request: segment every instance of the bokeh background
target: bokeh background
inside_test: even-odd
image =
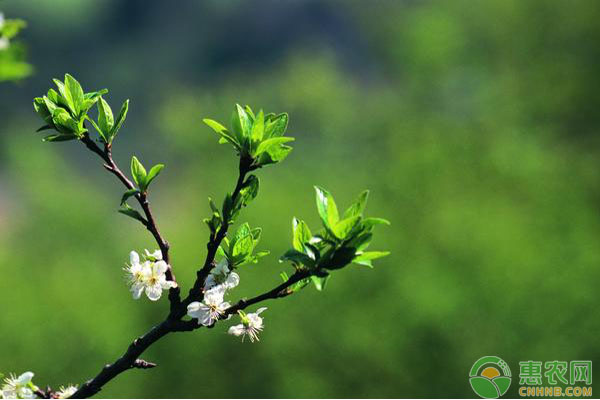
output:
[[[290,246],[293,215],[318,228],[312,184],[325,186],[345,208],[363,188],[372,190],[367,215],[389,218],[393,226],[380,228],[371,249],[393,251],[372,270],[354,265],[335,273],[324,293],[309,288],[287,299],[269,302],[261,343],[249,344],[226,335],[228,323],[189,334],[172,334],[149,349],[144,358],[159,363],[159,369],[127,372],[104,388],[103,397],[473,397],[467,376],[472,362],[484,355],[499,355],[517,376],[519,360],[599,360],[600,204],[600,45],[600,1],[285,1],[3,0],[0,8],[8,17],[25,18],[30,26],[20,35],[35,73],[24,81],[0,84],[0,371],[35,371],[37,385],[79,383],[96,374],[103,364],[117,358],[132,339],[163,318],[168,302],[132,301],[121,271],[131,249],[153,248],[152,237],[133,221],[116,212],[123,187],[102,169],[99,160],[77,143],[43,143],[34,131],[42,124],[31,108],[32,98],[46,92],[53,78],[70,71],[89,91],[109,87],[108,101],[117,109],[125,98],[131,99],[129,116],[115,143],[115,159],[125,167],[133,153],[147,165],[163,161],[167,166],[154,185],[151,200],[162,231],[172,244],[173,264],[180,284],[187,290],[204,255],[208,231],[201,221],[208,213],[207,196],[220,199],[236,180],[236,155],[200,122],[204,116],[227,121],[235,102],[292,115],[288,134],[297,138],[294,151],[283,164],[260,170],[261,193],[239,220],[263,227],[262,248],[273,252],[261,264],[240,269],[242,285],[232,293],[232,299],[265,291],[279,282],[278,273],[287,267],[276,260]],[[515,377],[509,395],[518,397]]]

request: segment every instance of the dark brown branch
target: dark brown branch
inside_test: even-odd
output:
[[[108,364],[92,379],[84,383],[71,398],[85,398],[90,397],[99,392],[104,385],[126,370],[133,368],[152,368],[157,365],[138,358],[147,348],[164,336],[172,332],[179,332],[192,331],[202,327],[194,320],[181,320],[186,314],[188,304],[202,296],[202,289],[205,280],[213,266],[216,252],[222,240],[226,237],[230,222],[226,219],[216,233],[211,236],[207,246],[208,252],[203,266],[197,273],[197,279],[188,296],[181,302],[179,295],[179,288],[170,290],[171,311],[165,320],[142,336],[134,340],[123,355],[112,364]],[[290,286],[311,275],[310,271],[297,271],[290,279],[268,292],[247,300],[243,299],[225,311],[223,318],[256,303],[269,299],[284,297],[292,293],[289,289]],[[81,139],[89,149],[100,156],[105,162],[104,167],[113,174],[130,190],[136,187],[118,167],[112,157],[110,146],[105,146],[104,151],[91,140],[88,135]],[[160,248],[164,259],[169,265],[169,244],[160,234],[153,216],[145,193],[141,193],[135,196],[144,212],[146,219],[145,226],[153,235]],[[239,195],[244,183],[247,174],[254,169],[251,160],[241,158],[240,162],[238,179],[232,195],[234,204]],[[176,281],[170,268],[167,273],[167,278]]]
[[[249,299],[242,299],[225,311],[225,316],[231,315],[237,313],[237,311],[242,310],[254,304],[270,299],[275,299],[287,296],[293,293],[289,288],[294,284],[302,280],[311,276],[312,272],[305,270],[299,270],[294,273],[287,281],[281,284],[270,291]]]
[[[173,313],[173,317],[180,319],[185,315],[187,305],[201,298],[204,283],[211,270],[214,266],[215,256],[219,246],[227,234],[229,227],[229,219],[225,216],[222,224],[215,234],[211,236],[207,245],[207,254],[202,268],[197,273],[196,280],[187,297],[182,302],[182,307]],[[232,194],[232,202],[235,204],[242,188],[247,174],[254,169],[252,164],[253,160],[245,158],[240,158],[239,167],[239,173],[235,188]]]
[[[164,260],[169,266],[166,275],[167,280],[177,282],[170,263],[169,250],[170,246],[160,233],[150,207],[147,197],[147,193],[143,192],[136,195],[135,197],[144,212],[145,218],[144,226],[151,232],[161,251]],[[103,159],[105,168],[119,179],[127,189],[134,189],[135,185],[119,168],[112,156],[111,146],[106,143],[103,150],[86,134],[81,140],[89,150],[97,154]],[[169,289],[169,298],[171,305],[171,310],[174,310],[180,304],[180,291],[179,287]]]
[[[167,319],[160,324],[154,327],[144,335],[134,340],[130,345],[125,353],[117,360],[112,364],[105,365],[97,376],[83,384],[71,398],[88,398],[99,392],[104,385],[121,373],[131,368],[137,368],[135,364],[142,353],[152,344],[167,334],[172,331],[171,321]]]
[[[96,377],[84,383],[71,398],[85,398],[90,397],[99,392],[104,385],[124,371],[133,368],[140,368],[139,364],[142,360],[138,359],[145,350],[162,337],[172,332],[181,332],[192,331],[204,327],[195,320],[174,320],[168,318],[160,324],[152,328],[149,332],[133,341],[133,342],[122,356],[112,364],[107,364]],[[312,272],[304,270],[295,272],[287,281],[267,292],[250,299],[242,299],[226,310],[222,319],[254,304],[270,299],[275,299],[287,296],[292,293],[289,289],[292,285],[306,278],[311,276]],[[179,306],[183,309],[183,303]],[[208,327],[211,328],[215,325]]]
[[[226,319],[227,317],[236,313],[240,310],[243,310],[250,306],[266,300],[285,297],[293,293],[293,292],[288,289],[294,284],[302,280],[311,276],[312,272],[304,270],[302,271],[296,271],[288,280],[269,291],[249,299],[242,299],[232,306],[225,310],[224,315],[219,319]],[[179,321],[174,331],[192,331],[201,327],[196,320],[190,320],[186,321]],[[209,327],[211,328],[215,325]]]

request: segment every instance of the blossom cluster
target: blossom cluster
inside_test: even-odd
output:
[[[230,305],[224,298],[227,291],[234,288],[238,285],[240,280],[239,275],[229,268],[227,258],[223,258],[211,271],[205,282],[204,289],[204,297],[202,302],[195,301],[189,304],[187,308],[187,315],[198,320],[199,324],[205,326],[211,326],[219,319],[223,317]],[[237,336],[242,336],[242,341],[247,334],[251,341],[258,340],[258,334],[263,328],[263,319],[257,315],[267,309],[263,307],[255,313],[246,314],[241,311],[239,313],[242,323],[229,328],[228,333]]]
[[[166,279],[166,273],[169,267],[166,262],[162,260],[162,254],[160,250],[152,252],[145,250],[144,260],[142,262],[139,255],[136,251],[130,251],[130,264],[124,268],[133,298],[139,299],[143,291],[151,301],[156,301],[160,299],[163,290],[167,290],[177,286],[175,282]]]
[[[32,381],[34,373],[28,371],[17,377],[16,375],[10,373],[9,377],[5,378],[3,384],[0,389],[0,399],[33,399],[39,397],[35,394],[40,390]],[[64,399],[69,398],[78,390],[77,386],[69,385],[67,387],[61,386],[59,390],[53,393],[53,398]]]

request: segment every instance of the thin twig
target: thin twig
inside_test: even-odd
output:
[[[196,280],[187,297],[182,302],[182,306],[179,311],[179,313],[173,316],[180,318],[184,316],[187,305],[201,298],[202,294],[202,290],[205,281],[214,265],[216,253],[222,241],[226,237],[229,226],[229,219],[224,217],[222,224],[215,234],[211,236],[207,245],[207,254],[202,268],[197,273]],[[235,204],[242,188],[247,174],[254,169],[252,165],[252,159],[240,158],[239,169],[239,173],[235,188],[232,194],[232,202]]]
[[[160,233],[150,207],[147,197],[147,193],[143,192],[136,195],[135,197],[144,212],[145,218],[144,226],[151,232],[161,251],[164,260],[169,267],[166,272],[166,279],[175,282],[177,282],[172,268],[170,262],[169,250],[170,246],[168,242]],[[112,156],[111,146],[106,143],[103,150],[86,134],[81,140],[87,148],[101,157],[105,163],[103,167],[117,177],[127,189],[134,189],[135,185],[120,169],[114,160]],[[169,289],[169,298],[172,310],[176,309],[180,302],[180,291],[179,287]]]

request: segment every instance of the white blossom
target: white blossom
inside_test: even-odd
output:
[[[163,290],[172,288],[177,286],[175,282],[166,280],[166,272],[169,268],[167,264],[162,260],[154,262],[147,260],[141,263],[138,252],[132,251],[130,254],[130,265],[125,268],[129,284],[131,285],[131,291],[134,299],[139,299],[144,290],[149,299],[153,301],[160,299]]]
[[[145,285],[144,281],[145,277],[145,270],[149,268],[149,262],[140,263],[140,259],[138,253],[134,251],[130,251],[130,264],[124,269],[127,275],[128,281],[131,286],[131,291],[134,299],[139,299],[143,290],[144,290]]]
[[[239,283],[240,279],[238,274],[232,271],[228,267],[228,262],[224,257],[210,272],[205,282],[204,290],[210,289],[219,285],[224,287],[227,290],[236,287]]]
[[[162,251],[160,250],[156,250],[152,252],[151,252],[147,249],[145,249],[145,255],[146,259],[153,261],[157,261],[162,260]]]
[[[61,386],[60,385],[59,391],[56,392],[56,394],[57,398],[62,399],[66,399],[71,397],[78,389],[78,387],[74,385],[68,385],[67,387]]]
[[[32,372],[26,372],[17,377],[13,374],[4,379],[4,383],[0,391],[2,399],[31,399],[36,397],[33,391],[35,388],[31,381],[34,375]]]
[[[198,318],[198,324],[206,326],[212,325],[215,322],[223,315],[225,310],[230,307],[229,303],[224,301],[225,288],[222,286],[217,286],[205,292],[203,302],[193,302],[188,305],[187,310],[187,315],[193,318]]]
[[[145,292],[148,298],[152,301],[156,301],[160,299],[163,290],[167,290],[177,286],[175,282],[167,280],[165,274],[169,266],[162,260],[150,264],[149,268],[144,268],[144,278]]]
[[[242,336],[242,342],[247,334],[252,342],[255,340],[259,342],[258,333],[263,330],[263,318],[258,315],[266,310],[266,307],[259,308],[255,313],[245,314],[243,311],[239,311],[242,323],[237,325],[231,326],[228,331],[228,333],[237,336]]]

